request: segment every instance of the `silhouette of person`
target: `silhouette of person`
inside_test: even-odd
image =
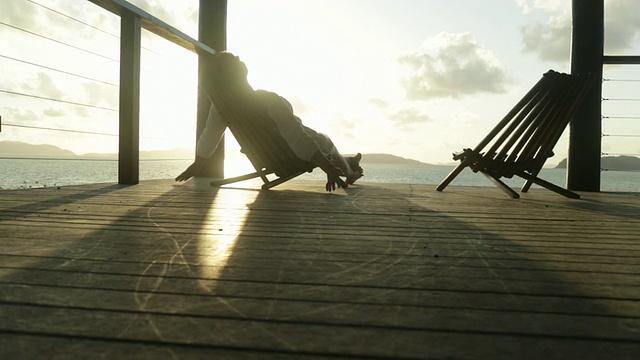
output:
[[[276,124],[280,133],[294,153],[302,160],[311,162],[327,174],[326,192],[351,185],[364,174],[359,164],[362,157],[360,153],[352,157],[345,157],[339,153],[333,142],[327,135],[319,133],[303,125],[300,119],[294,115],[291,104],[284,98],[274,93],[262,90],[253,90],[247,79],[248,71],[246,65],[236,56],[228,52],[220,52],[208,57],[206,63],[208,77],[201,81],[209,96],[211,104],[205,128],[197,141],[195,161],[184,171],[174,179],[178,181],[185,181],[199,174],[207,160],[216,150],[228,125],[216,104],[223,98],[234,107],[249,107],[257,104],[263,107]],[[346,183],[340,177],[345,177]]]

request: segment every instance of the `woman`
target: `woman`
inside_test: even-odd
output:
[[[236,56],[227,52],[221,52],[209,57],[206,63],[208,78],[201,81],[211,100],[211,105],[205,129],[197,141],[195,161],[174,180],[185,181],[199,174],[207,159],[214,153],[227,127],[224,114],[220,109],[224,109],[226,103],[241,110],[257,106],[262,107],[276,124],[280,133],[294,153],[302,160],[312,162],[327,174],[326,190],[330,191],[352,184],[364,174],[359,164],[362,154],[346,158],[340,154],[329,137],[303,125],[300,119],[293,114],[293,109],[287,100],[274,93],[261,90],[254,90],[248,82],[247,77],[248,71],[245,64]],[[340,175],[346,177],[346,183],[340,179]]]

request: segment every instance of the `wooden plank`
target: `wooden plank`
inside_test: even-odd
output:
[[[286,323],[297,323],[301,325],[348,326],[365,329],[373,328],[406,329],[429,331],[454,331],[457,326],[470,333],[500,332],[519,333],[524,336],[545,335],[551,337],[577,337],[597,340],[612,339],[620,342],[633,341],[635,336],[616,325],[619,317],[570,314],[543,313],[529,310],[510,311],[503,308],[494,310],[471,307],[453,307],[440,305],[428,306],[410,306],[402,303],[402,309],[386,304],[376,304],[352,302],[337,303],[327,303],[316,301],[295,301],[283,299],[272,299],[267,307],[263,298],[221,298],[213,296],[191,296],[188,303],[182,294],[135,293],[139,301],[132,303],[130,293],[98,290],[91,296],[86,296],[86,290],[43,287],[34,288],[21,286],[2,287],[3,291],[9,292],[4,303],[15,309],[31,312],[30,308],[55,308],[59,311],[72,313],[92,310],[98,313],[103,312],[171,317],[179,321],[186,317],[191,317],[195,324],[202,319],[243,322]],[[537,322],[537,328],[523,329],[519,322]],[[464,311],[465,317],[453,325],[449,320]],[[394,316],[384,316],[388,312],[395,312]],[[33,325],[24,328],[37,328],[41,325]],[[579,332],[575,331],[572,327],[580,327]],[[543,314],[543,319],[537,319]]]
[[[465,310],[470,308],[483,310],[532,313],[576,314],[616,318],[637,316],[639,304],[635,299],[600,298],[546,294],[522,293],[517,295],[505,296],[504,291],[472,291],[468,289],[442,288],[438,289],[405,289],[401,288],[385,289],[355,285],[331,286],[324,284],[275,283],[251,281],[211,280],[204,282],[198,282],[169,278],[160,290],[149,286],[153,281],[138,283],[139,276],[99,274],[90,277],[71,272],[40,272],[44,277],[23,277],[20,283],[1,283],[0,287],[6,290],[6,298],[18,302],[13,294],[50,293],[63,293],[58,296],[33,296],[27,301],[64,301],[68,304],[82,302],[89,304],[96,299],[85,298],[87,291],[95,291],[105,301],[111,296],[129,296],[135,291],[140,297],[166,297],[178,300],[195,299],[199,301],[210,299],[220,303],[242,299],[249,299],[266,302],[279,300],[322,303],[326,306],[336,306],[342,304],[361,304],[420,307],[430,307]],[[127,304],[126,300],[118,304]],[[108,306],[120,306],[114,303]]]
[[[99,354],[107,358],[135,358],[162,359],[166,358],[189,359],[205,359],[212,358],[230,360],[264,359],[275,356],[273,352],[244,349],[216,348],[204,346],[176,346],[160,342],[131,342],[124,339],[108,341],[101,339],[93,339],[86,337],[21,333],[17,332],[4,332],[0,338],[0,347],[9,359],[37,359],[43,357],[43,349],[47,349],[47,354],[62,354],[61,358],[91,358]],[[281,359],[303,360],[310,359],[318,360],[318,356],[291,353],[291,354],[278,353],[276,358]]]
[[[304,331],[300,331],[300,324],[289,321],[263,321],[252,319],[227,319],[203,317],[156,314],[150,312],[142,318],[132,318],[132,313],[120,311],[103,311],[67,308],[57,308],[53,311],[46,307],[8,305],[4,325],[15,326],[20,333],[46,333],[53,328],[58,328],[61,335],[78,337],[82,339],[99,339],[116,342],[131,339],[141,343],[164,343],[176,346],[187,346],[232,349],[250,349],[275,353],[330,356],[336,356],[413,358],[453,356],[457,358],[469,358],[481,353],[493,358],[499,358],[507,353],[515,356],[519,349],[528,349],[520,358],[536,358],[532,355],[560,352],[565,354],[569,351],[579,357],[587,357],[596,351],[626,358],[640,347],[636,341],[614,340],[605,337],[575,336],[570,337],[542,336],[486,330],[450,330],[427,326],[423,330],[406,327],[397,329],[372,326],[367,327],[318,324],[311,322],[304,324]],[[439,346],[424,346],[423,344],[441,344],[454,335],[463,343],[468,345],[445,351]],[[115,331],[122,331],[116,336]]]
[[[321,182],[293,181],[274,191],[259,191],[259,179],[244,187],[213,189],[194,180],[181,185],[165,180],[145,182],[135,187],[104,185],[1,191],[0,202],[0,358],[45,349],[52,355],[121,357],[131,351],[188,356],[218,355],[231,358],[344,357],[377,358],[560,358],[591,357],[636,358],[640,351],[638,340],[640,304],[640,239],[638,233],[640,202],[637,194],[582,194],[582,200],[567,200],[536,188],[516,202],[491,189],[454,187],[442,194],[430,186],[364,183],[336,193],[325,193]],[[76,343],[72,350],[47,346],[52,342],[57,344]]]

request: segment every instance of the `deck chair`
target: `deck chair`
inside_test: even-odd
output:
[[[525,183],[521,191],[526,192],[533,183],[570,198],[579,198],[578,194],[537,177],[547,159],[553,155],[553,149],[594,80],[592,74],[570,75],[549,70],[480,143],[473,149],[468,148],[453,154],[453,159],[461,162],[438,186],[437,191],[443,191],[464,168],[469,167],[475,172],[481,172],[500,189],[513,198],[519,198],[519,194],[503,182],[500,178],[511,178],[515,175],[524,179]]]
[[[210,92],[209,97],[217,99],[216,104],[217,109],[225,119],[231,132],[241,147],[241,152],[245,154],[256,171],[245,175],[221,179],[216,179],[210,182],[210,185],[215,187],[259,177],[263,180],[262,189],[269,189],[305,173],[310,172],[316,167],[313,163],[299,159],[289,146],[281,135],[274,121],[270,118],[265,109],[258,106],[251,108],[241,108],[231,105],[231,101],[225,97],[223,92]],[[268,175],[275,175],[275,179],[269,179]]]

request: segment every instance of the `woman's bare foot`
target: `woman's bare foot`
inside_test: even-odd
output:
[[[362,153],[356,153],[358,154],[352,157],[345,157],[345,159],[349,165],[352,170],[346,179],[347,184],[353,184],[357,180],[365,174],[362,168],[359,164],[362,158]]]

